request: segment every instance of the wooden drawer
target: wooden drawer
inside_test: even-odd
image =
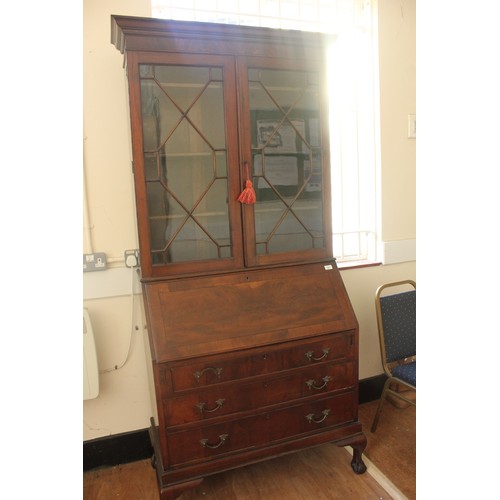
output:
[[[356,377],[354,361],[345,363],[315,365],[277,376],[261,378],[248,383],[243,382],[236,384],[221,384],[215,388],[202,390],[182,396],[164,400],[163,405],[164,418],[167,426],[176,426],[238,412],[248,411],[258,408],[281,403],[305,397],[312,397],[335,391],[354,387]]]
[[[168,450],[170,466],[176,466],[190,462],[205,461],[225,454],[256,447],[261,447],[291,438],[322,431],[354,420],[356,413],[357,404],[354,392],[348,392],[334,397],[261,414],[213,425],[195,427],[183,431],[168,433]]]
[[[213,356],[194,363],[173,366],[170,372],[173,392],[178,392],[226,382],[298,368],[321,362],[338,361],[352,359],[355,353],[354,332],[345,332],[324,337],[320,340],[299,343],[295,342],[273,348],[254,350],[252,354],[227,356]]]

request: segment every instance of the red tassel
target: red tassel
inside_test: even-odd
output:
[[[245,189],[243,190],[237,199],[239,201],[242,203],[247,204],[254,204],[256,201],[256,194],[251,180],[247,180]]]
[[[246,186],[237,199],[239,202],[246,204],[254,204],[256,201],[256,194],[252,182],[250,178],[248,166],[248,162],[245,161],[244,164],[246,168],[247,179],[246,182]]]

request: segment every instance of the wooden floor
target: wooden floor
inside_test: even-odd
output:
[[[412,406],[402,407],[393,406],[389,401],[384,404],[377,429],[375,433],[370,432],[371,425],[378,405],[378,400],[359,406],[359,419],[363,426],[363,430],[367,438],[368,442],[364,455],[410,500],[414,500],[416,496],[416,408]]]
[[[208,477],[195,489],[184,493],[180,500],[204,499],[209,500],[305,500],[360,500],[375,499],[392,500],[405,497],[397,495],[391,496],[368,472],[362,475],[355,474],[350,467],[351,457],[347,450],[331,444],[326,444],[315,448]],[[399,409],[389,404],[385,405],[376,434],[370,433],[369,427],[376,407],[374,402],[360,406],[360,419],[364,423],[364,431],[368,440],[366,456],[381,471],[411,500],[415,498],[415,408]],[[149,459],[109,468],[84,472],[83,500],[109,500],[114,499],[137,500],[159,500],[155,474]],[[400,444],[397,457],[392,447],[396,441]]]

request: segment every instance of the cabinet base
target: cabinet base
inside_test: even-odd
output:
[[[351,467],[356,474],[363,474],[366,470],[366,466],[361,458],[367,443],[366,437],[361,430],[361,425],[358,423],[354,424],[356,430],[346,436],[336,439],[330,439],[318,437],[310,441],[304,441],[300,444],[289,444],[274,452],[270,451],[266,454],[254,455],[247,454],[237,465],[229,466],[223,462],[219,468],[208,471],[192,471],[192,478],[172,480],[171,473],[163,467],[159,443],[158,429],[152,417],[149,432],[154,451],[152,459],[152,465],[156,471],[160,494],[160,500],[173,500],[181,496],[183,492],[198,487],[203,481],[204,477],[254,463],[285,454],[299,451],[306,448],[330,442],[340,447],[351,446],[353,450],[353,457],[351,463]]]

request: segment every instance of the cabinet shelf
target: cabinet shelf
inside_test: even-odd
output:
[[[221,150],[221,151],[214,150],[216,151],[200,152],[195,152],[191,151],[187,152],[171,153],[160,153],[160,157],[165,158],[172,158],[195,157],[209,157],[213,156],[214,153],[223,152],[225,152]]]
[[[258,208],[255,208],[255,213],[261,214],[283,212],[287,207],[280,201],[278,206],[274,207],[270,206],[278,203],[278,202],[269,201],[265,201],[260,204]],[[300,203],[300,201],[296,201],[291,208],[295,212],[316,212],[323,209],[320,204],[313,205],[309,202],[305,203]],[[149,219],[153,221],[166,220],[176,220],[185,219],[188,214],[175,214],[171,215],[155,215],[157,216],[150,215]],[[209,211],[205,212],[198,212],[192,216],[196,218],[213,217],[224,217],[227,213],[223,211]]]

